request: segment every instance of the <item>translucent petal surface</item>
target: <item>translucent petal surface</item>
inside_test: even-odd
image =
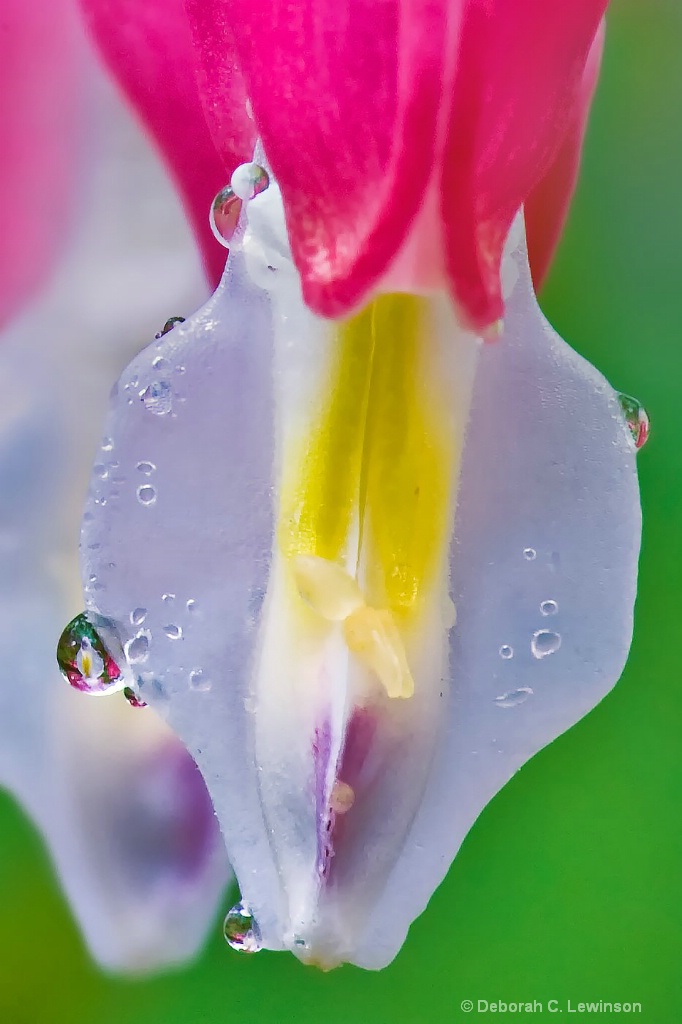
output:
[[[82,190],[74,236],[47,292],[4,332],[0,352],[0,728],[0,781],[18,797],[43,834],[55,867],[92,952],[106,968],[142,971],[192,956],[207,931],[229,873],[205,786],[184,747],[152,710],[131,710],[120,693],[100,701],[75,693],[61,680],[55,659],[56,641],[64,624],[83,607],[78,578],[78,526],[82,501],[101,429],[111,381],[144,340],[152,336],[170,313],[188,312],[205,289],[192,241],[173,192],[143,139],[102,83],[92,80],[89,94],[99,114],[100,131],[92,138],[90,174]],[[96,468],[114,484],[117,470],[112,456]]]
[[[522,247],[516,252],[517,272],[505,274],[511,290],[505,336],[481,355],[469,428],[450,573],[457,614],[450,647],[451,699],[422,802],[384,887],[377,881],[373,907],[346,958],[364,967],[379,968],[395,957],[411,921],[422,911],[479,811],[517,768],[602,698],[620,674],[630,642],[640,524],[634,453],[612,388],[548,328],[535,303]],[[141,675],[143,688],[188,744],[207,779],[236,873],[269,947],[280,948],[287,924],[272,851],[287,835],[268,836],[259,798],[276,778],[257,779],[264,766],[256,756],[251,681],[268,578],[273,526],[273,342],[269,300],[244,275],[241,255],[235,255],[217,294],[194,318],[139,356],[122,376],[106,432],[126,479],[113,501],[109,484],[94,476],[83,531],[85,580],[114,561],[102,590],[87,590],[89,606],[116,620],[128,639],[136,635],[129,614],[138,605],[146,606],[151,642]],[[128,403],[126,385],[133,378],[142,389],[167,383],[171,402],[164,415],[153,414],[143,401]],[[391,832],[389,805],[376,830]],[[291,831],[290,842],[304,847],[310,840]],[[555,600],[557,613],[543,614],[540,605]],[[289,709],[282,703],[282,736],[286,734]],[[295,781],[297,736],[290,757]],[[503,644],[513,649],[511,658],[499,654]],[[292,390],[306,378],[293,373]]]

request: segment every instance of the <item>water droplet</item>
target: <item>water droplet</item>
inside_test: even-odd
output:
[[[148,657],[151,634],[147,629],[138,634],[124,645],[125,654],[130,664],[137,664],[145,661]]]
[[[122,689],[124,684],[124,676],[117,662],[105,645],[99,633],[85,613],[81,613],[68,623],[59,639],[57,647],[57,660],[61,673],[70,685],[79,691],[94,695],[106,694]],[[110,627],[106,631],[112,633]]]
[[[106,479],[108,475],[108,468],[103,464],[96,464],[93,468],[93,473],[101,479]]]
[[[540,659],[557,652],[561,645],[561,637],[558,633],[547,630],[538,630],[533,635],[531,643],[531,650],[534,657]]]
[[[217,240],[225,247],[229,247],[236,230],[241,212],[242,202],[235,194],[232,188],[229,184],[218,192],[213,201],[209,215],[209,223],[212,231]]]
[[[558,605],[556,601],[552,600],[545,600],[540,605],[540,611],[543,616],[550,616],[556,614],[558,611]]]
[[[156,468],[155,464],[148,461],[142,461],[138,462],[136,467],[139,472],[145,475],[149,475],[154,472]]]
[[[510,645],[504,644],[499,649],[499,654],[502,659],[508,660],[513,657],[513,649]]]
[[[234,171],[230,182],[233,193],[243,201],[250,201],[269,187],[269,177],[267,171],[257,163],[250,162],[239,165]]]
[[[163,356],[158,356],[153,360],[152,365],[153,368],[161,372],[170,370],[170,365],[168,361]]]
[[[148,385],[145,389],[140,392],[140,397],[145,408],[150,412],[156,415],[164,415],[170,412],[172,405],[172,390],[170,384],[165,381],[154,381]]]
[[[157,496],[156,489],[150,485],[141,485],[137,490],[137,497],[140,503],[144,505],[152,505],[156,500]]]
[[[101,449],[106,452],[113,450],[114,446],[113,440],[109,437],[105,437],[102,442]]]
[[[179,625],[173,624],[168,624],[162,627],[165,634],[168,638],[173,639],[178,639],[182,638],[183,633],[182,629]]]
[[[185,322],[185,318],[181,316],[173,316],[168,319],[161,330],[155,334],[155,338],[159,339],[172,330],[176,325],[176,324]]]
[[[242,900],[231,908],[224,920],[223,933],[227,942],[233,949],[243,952],[255,953],[261,949],[261,938],[257,924],[246,901]]]
[[[175,368],[175,372],[181,375],[185,373],[186,372],[186,368],[183,364],[178,364]]]
[[[210,690],[211,686],[211,682],[201,668],[194,668],[189,674],[189,684],[191,689],[203,692]]]
[[[529,687],[522,687],[517,689],[510,691],[495,698],[494,702],[497,706],[505,708],[514,707],[519,705],[526,701],[529,697],[533,695],[533,690]]]
[[[535,549],[530,547],[523,550],[523,556],[526,560],[531,561],[536,559],[537,553]]]
[[[186,608],[189,613],[194,613],[197,609],[197,603],[195,599],[190,598],[186,603]]]
[[[131,624],[136,625],[141,625],[144,621],[146,617],[147,613],[147,609],[143,607],[136,607],[130,614],[130,618]]]
[[[650,419],[645,409],[638,400],[625,394],[619,393],[618,399],[624,419],[629,430],[635,449],[638,450],[642,448],[648,439],[650,431]]]
[[[148,706],[146,702],[142,700],[133,688],[127,685],[123,690],[124,697],[131,706],[135,708],[143,708]]]

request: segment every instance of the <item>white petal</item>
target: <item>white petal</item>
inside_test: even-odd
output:
[[[639,511],[634,455],[615,394],[605,381],[551,332],[538,311],[521,249],[516,274],[507,273],[510,300],[505,336],[482,353],[469,431],[450,575],[458,615],[450,648],[451,695],[438,689],[441,642],[451,618],[444,606],[421,637],[421,650],[431,653],[428,694],[414,698],[408,756],[396,754],[393,778],[383,775],[376,800],[360,823],[356,867],[344,891],[352,907],[337,905],[343,936],[331,934],[345,958],[364,967],[380,968],[393,958],[481,808],[520,765],[597,703],[619,675],[629,647],[639,538]],[[129,640],[131,609],[143,604],[152,640],[146,664],[153,703],[167,702],[169,720],[194,753],[209,786],[238,878],[268,947],[295,946],[296,907],[310,905],[317,830],[315,801],[310,788],[315,705],[298,694],[302,676],[310,675],[300,649],[288,647],[292,625],[271,555],[283,440],[276,423],[274,394],[287,408],[282,420],[295,430],[309,422],[326,369],[325,329],[297,305],[271,310],[268,298],[244,275],[242,254],[231,257],[224,283],[202,311],[132,363],[121,382],[134,375],[144,388],[166,380],[172,392],[172,413],[161,418],[141,404],[129,407],[120,386],[107,430],[128,477],[112,507],[94,505],[111,494],[107,484],[94,477],[83,543],[99,544],[85,564],[86,579],[109,561],[116,562],[103,591],[89,592],[89,606],[114,620]],[[248,231],[243,242],[247,261],[264,257],[261,283],[268,287],[268,265],[291,287],[287,255],[276,234],[251,247]],[[534,632],[556,628],[562,646],[538,659],[530,652]],[[325,664],[348,681],[347,655],[331,634]],[[539,607],[549,599],[560,607],[551,624]],[[346,928],[364,898],[356,934]],[[409,700],[392,712],[397,729]],[[181,644],[169,634],[168,624],[182,629]],[[162,596],[174,593],[172,620]],[[514,647],[513,659],[499,656],[504,644]],[[283,331],[273,343],[272,316]],[[335,928],[333,904],[324,923]],[[301,336],[322,344],[297,345]],[[341,691],[332,680],[330,702]],[[137,465],[156,467],[138,476]]]

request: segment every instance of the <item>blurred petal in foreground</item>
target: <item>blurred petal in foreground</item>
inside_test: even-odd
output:
[[[155,158],[117,101],[91,67],[87,87],[93,103],[90,163],[85,167],[73,240],[66,245],[51,283],[36,302],[5,329],[0,350],[0,565],[0,645],[3,676],[0,686],[0,781],[17,796],[45,837],[54,865],[90,948],[101,964],[111,969],[139,971],[172,964],[194,954],[206,935],[228,876],[227,862],[203,779],[182,744],[151,709],[133,710],[119,693],[113,701],[94,701],[75,693],[59,678],[54,649],[63,623],[81,608],[78,581],[78,520],[110,386],[123,365],[172,313],[186,312],[205,293],[196,255],[177,202]],[[112,457],[98,469],[113,487],[122,468]]]

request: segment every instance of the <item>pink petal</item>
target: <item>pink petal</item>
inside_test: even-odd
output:
[[[469,323],[480,330],[503,316],[499,271],[502,248],[516,211],[552,163],[575,108],[588,55],[606,5],[606,0],[574,0],[569,4],[548,4],[546,0],[507,0],[489,3],[467,0],[445,154],[442,194],[446,265],[451,289]]]
[[[550,167],[528,197],[525,204],[525,217],[529,258],[535,289],[539,291],[547,274],[564,226],[575,187],[590,107],[597,83],[604,43],[605,27],[603,20],[589,53],[577,100],[566,135]]]
[[[231,53],[230,27],[234,26],[238,57],[267,157],[283,192],[293,256],[302,277],[305,300],[314,311],[327,316],[341,315],[357,304],[394,257],[414,219],[439,156],[439,111],[456,42],[461,3],[436,0],[333,0],[266,0],[252,5],[230,0],[188,0],[188,10],[205,57]],[[209,78],[207,103],[224,112],[231,102],[231,81],[225,72]]]
[[[228,182],[233,167],[250,157],[253,146],[253,128],[243,104],[233,104],[230,96],[224,96],[224,109],[221,114],[224,128],[219,155],[206,125],[196,79],[196,59],[182,0],[80,0],[91,32],[107,64],[154,137],[176,179],[203,255],[206,270],[213,283],[217,283],[224,269],[225,251],[212,236],[208,223],[209,209],[214,196]]]
[[[0,94],[4,97],[0,112],[0,136],[3,150],[0,165],[0,217],[2,232],[2,256],[0,262],[0,328],[17,312],[47,275],[63,236],[76,190],[76,171],[81,151],[78,128],[83,121],[84,46],[70,0],[4,0],[0,17]]]

